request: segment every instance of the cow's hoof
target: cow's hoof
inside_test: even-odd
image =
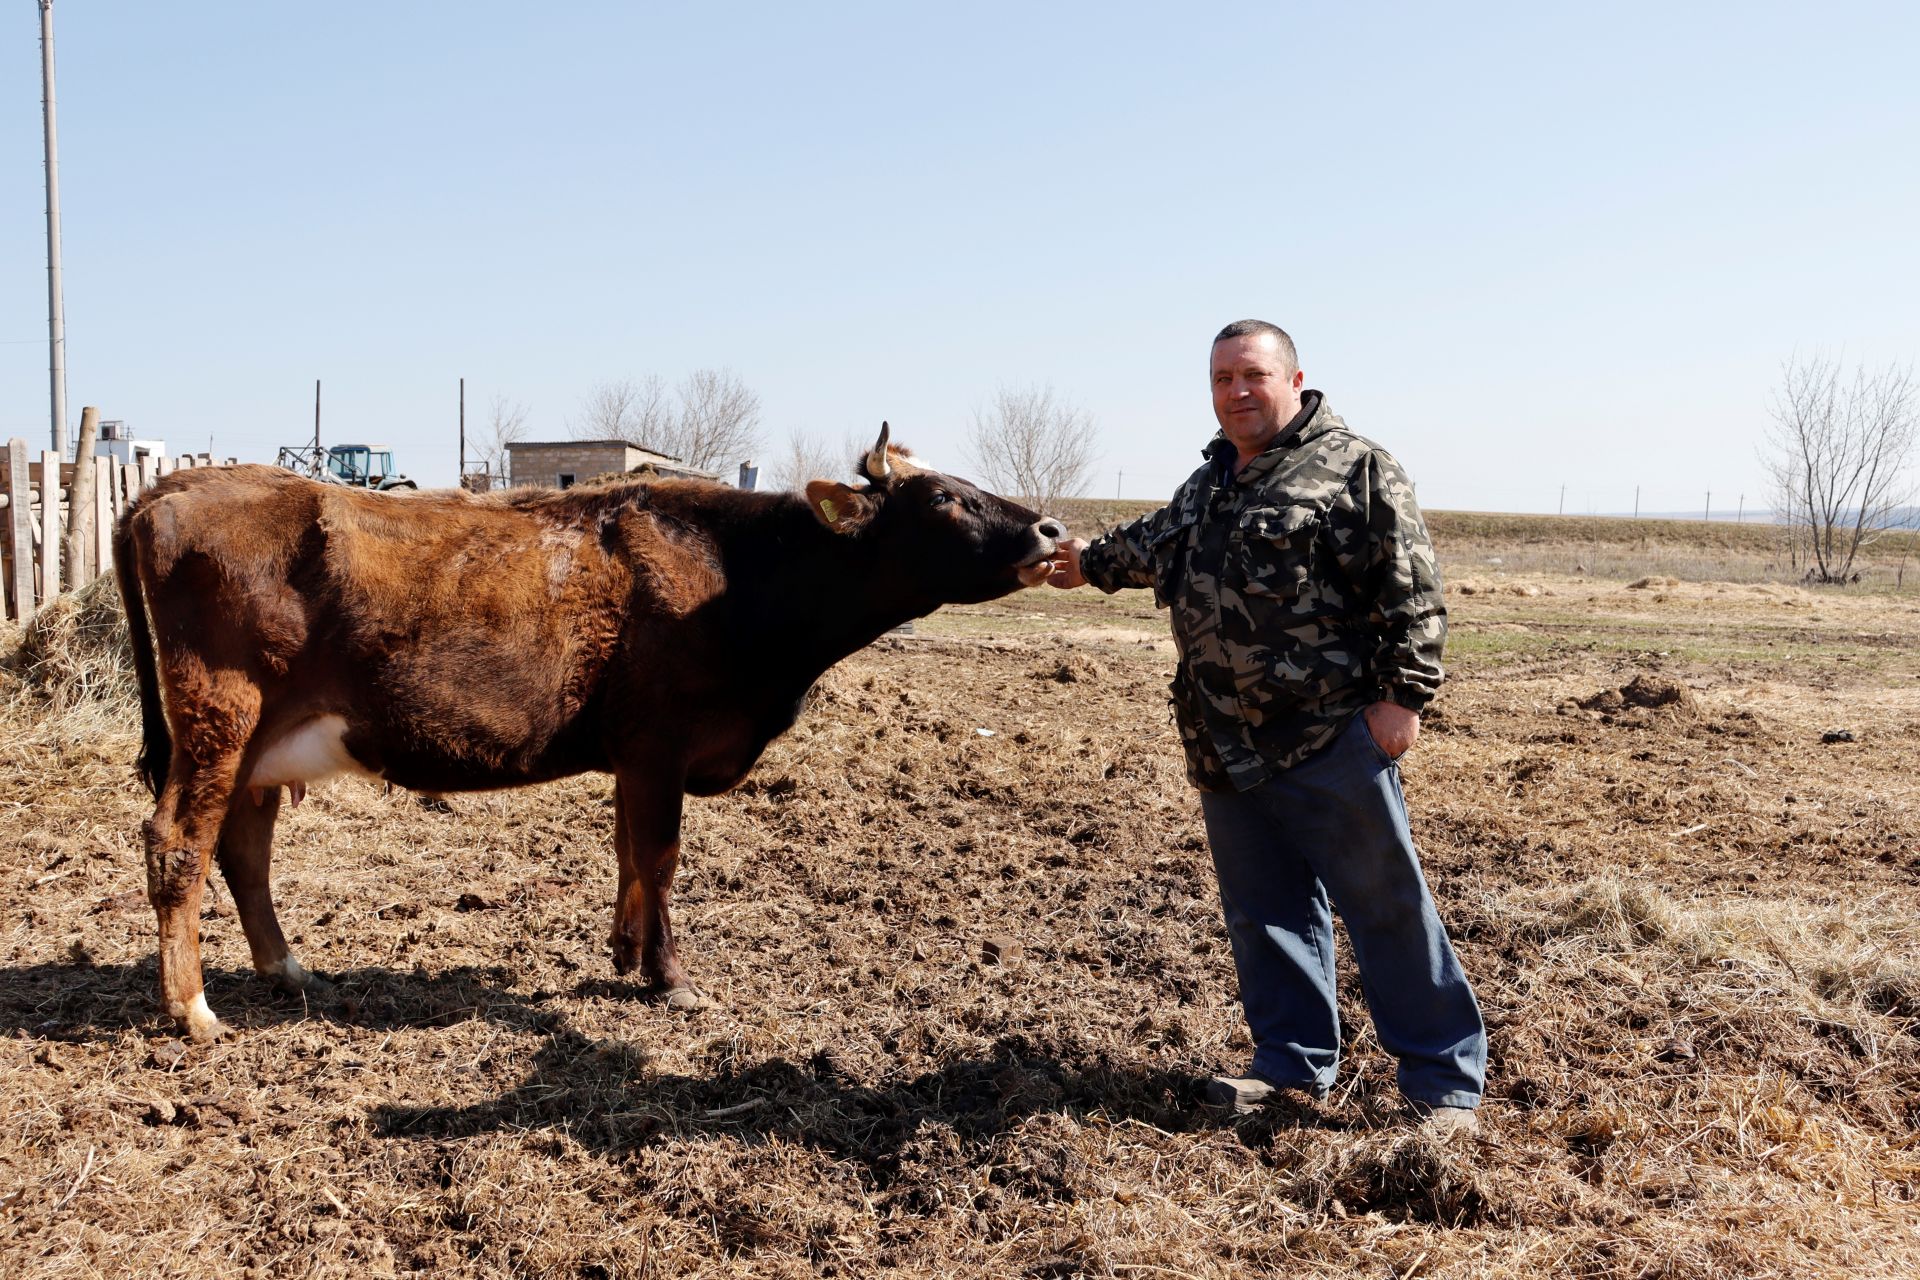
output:
[[[195,996],[177,1016],[183,1024],[193,1042],[204,1045],[213,1043],[223,1035],[226,1029],[207,1004],[203,993]]]
[[[711,1008],[714,1004],[709,998],[695,988],[683,985],[663,990],[659,998],[668,1008],[681,1011],[690,1011]]]
[[[293,995],[306,995],[310,997],[320,997],[334,992],[334,984],[320,975],[303,967],[291,954],[277,965],[262,971],[261,976],[282,992]]]

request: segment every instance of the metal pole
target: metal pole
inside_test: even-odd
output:
[[[1711,520],[1711,491],[1706,491],[1706,504],[1703,519],[1707,521]]]
[[[459,463],[456,475],[456,487],[465,488],[464,472],[465,468],[465,414],[464,377],[460,377],[459,385]]]
[[[1640,503],[1641,487],[1636,485],[1634,505],[1634,517],[1637,521]]]
[[[1736,519],[1736,523],[1743,523],[1744,503],[1744,494],[1742,493],[1739,497]]]
[[[52,0],[39,0],[41,25],[48,276],[52,449],[65,459],[67,441],[66,418],[66,383],[64,351],[64,314],[61,265],[54,66]]]
[[[1567,486],[1563,484],[1560,489],[1559,507],[1558,514],[1564,515],[1564,499]]]

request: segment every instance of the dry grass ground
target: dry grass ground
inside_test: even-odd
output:
[[[1143,597],[1037,592],[938,615],[831,672],[799,726],[735,794],[692,804],[676,913],[685,959],[718,1005],[688,1015],[636,1000],[605,956],[613,880],[610,786],[599,778],[455,801],[447,814],[360,783],[331,783],[282,821],[275,883],[300,957],[340,980],[336,997],[309,1005],[253,981],[229,899],[216,890],[204,918],[211,999],[237,1034],[209,1049],[181,1044],[154,1016],[153,919],[144,901],[131,726],[115,685],[72,681],[112,616],[78,617],[14,663],[0,724],[0,806],[15,850],[0,869],[0,1274],[42,1276],[934,1276],[1907,1277],[1920,1268],[1920,867],[1911,748],[1920,725],[1920,610],[1910,596],[1648,577],[1521,573],[1458,553],[1441,531],[1456,606],[1452,677],[1405,772],[1427,869],[1493,1028],[1484,1132],[1440,1142],[1408,1128],[1347,968],[1348,1069],[1334,1097],[1231,1124],[1198,1109],[1196,1081],[1248,1054],[1202,835],[1166,718],[1164,621]]]

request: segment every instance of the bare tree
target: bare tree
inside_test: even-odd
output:
[[[672,454],[660,441],[671,432],[675,416],[663,381],[657,376],[650,376],[638,382],[627,379],[599,383],[583,401],[579,417],[570,424],[575,439],[618,440],[636,446]]]
[[[505,484],[508,471],[511,444],[524,437],[529,409],[524,403],[496,394],[491,398],[487,422],[473,445],[476,459],[486,464],[486,479],[474,482],[489,487]],[[462,477],[463,486],[468,484],[467,477]]]
[[[714,471],[751,455],[757,446],[761,411],[760,397],[729,369],[699,369],[684,378],[678,388],[678,410],[654,447],[693,467]]]
[[[1045,514],[1062,498],[1078,495],[1088,484],[1096,457],[1096,430],[1091,414],[1057,396],[1051,385],[1018,388],[1000,387],[988,407],[976,411],[968,443],[968,456],[981,481],[993,490],[1027,501]]]
[[[1785,362],[1771,412],[1773,423],[1762,459],[1770,478],[1775,509],[1789,526],[1789,546],[1796,565],[1804,554],[1808,576],[1822,582],[1842,582],[1850,578],[1856,555],[1899,518],[1914,496],[1907,472],[1920,430],[1920,397],[1911,368],[1890,367],[1874,374],[1859,365],[1847,380],[1838,362],[1818,355]]]
[[[697,469],[718,470],[750,456],[757,447],[761,410],[760,397],[730,370],[700,369],[688,375],[670,396],[662,379],[655,374],[637,382],[625,379],[598,384],[583,401],[578,419],[570,424],[575,439],[617,440],[666,455]]]
[[[772,480],[781,490],[798,491],[809,481],[815,479],[845,479],[852,476],[862,450],[849,435],[836,444],[806,432],[796,431],[789,435],[786,449],[772,467]]]

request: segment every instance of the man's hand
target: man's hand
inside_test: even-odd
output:
[[[1380,749],[1391,758],[1397,759],[1413,746],[1419,734],[1419,714],[1390,701],[1376,701],[1363,709],[1367,727]]]
[[[1081,553],[1087,544],[1083,539],[1069,538],[1057,543],[1054,562],[1055,568],[1048,580],[1052,586],[1064,589],[1076,588],[1087,584],[1081,569]]]

